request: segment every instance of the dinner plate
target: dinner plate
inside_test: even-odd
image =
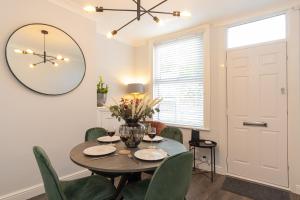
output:
[[[120,141],[120,136],[111,136],[113,137],[107,136],[103,136],[96,139],[100,142],[104,142],[107,143]]]
[[[94,146],[84,149],[83,153],[86,155],[91,156],[102,156],[110,154],[116,151],[116,148],[114,146],[110,145],[97,145],[99,146]]]
[[[160,136],[156,136],[156,137],[152,139],[147,135],[146,135],[143,137],[143,141],[152,142],[159,142],[163,140],[164,138]]]
[[[143,149],[135,152],[134,155],[135,157],[141,160],[148,161],[158,161],[163,159],[167,157],[169,155],[164,150],[160,149]]]

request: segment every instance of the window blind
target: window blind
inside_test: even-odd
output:
[[[202,33],[201,34],[191,36],[178,39],[168,42],[155,45],[154,50],[153,88],[153,93],[154,97],[163,97],[163,101],[159,104],[160,112],[154,115],[154,119],[169,124],[192,127],[197,127],[199,128],[204,127],[204,73],[205,69],[204,56],[204,42]]]

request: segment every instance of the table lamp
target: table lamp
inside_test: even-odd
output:
[[[130,94],[135,95],[144,94],[145,92],[145,88],[143,84],[139,83],[130,83],[132,84],[128,84],[127,91]]]

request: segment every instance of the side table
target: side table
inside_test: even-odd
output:
[[[201,140],[194,142],[196,141],[189,141],[189,149],[192,150],[193,150],[194,155],[193,162],[194,162],[193,166],[195,170],[196,151],[196,148],[203,148],[210,149],[211,155],[211,180],[213,183],[214,177],[215,172],[216,174],[215,161],[215,149],[217,145],[217,143],[213,141],[209,140],[202,140],[201,138]],[[208,144],[204,142],[206,141],[210,141],[211,143],[212,144]]]

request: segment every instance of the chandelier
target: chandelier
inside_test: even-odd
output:
[[[136,4],[137,8],[138,9],[114,9],[104,8],[101,6],[96,6],[88,5],[83,8],[85,11],[90,12],[97,12],[101,13],[105,11],[111,11],[132,12],[136,12],[137,16],[119,28],[112,31],[107,34],[107,38],[111,38],[116,35],[121,30],[136,20],[139,21],[143,15],[148,14],[156,23],[161,24],[162,22],[156,15],[156,14],[160,14],[171,15],[175,17],[188,17],[192,15],[187,11],[177,11],[169,12],[155,11],[154,9],[158,7],[168,1],[169,0],[165,0],[161,2],[149,9],[145,9],[141,4],[141,0],[131,0]]]
[[[14,50],[15,53],[27,55],[31,55],[39,57],[41,60],[41,61],[34,63],[28,65],[30,66],[28,67],[33,68],[38,65],[43,64],[50,63],[56,67],[59,65],[58,62],[59,61],[69,62],[69,58],[62,57],[61,55],[54,56],[47,54],[46,47],[46,35],[48,35],[48,31],[44,30],[41,30],[41,34],[43,35],[43,52],[41,53],[36,52],[30,49],[23,50],[17,49]]]

